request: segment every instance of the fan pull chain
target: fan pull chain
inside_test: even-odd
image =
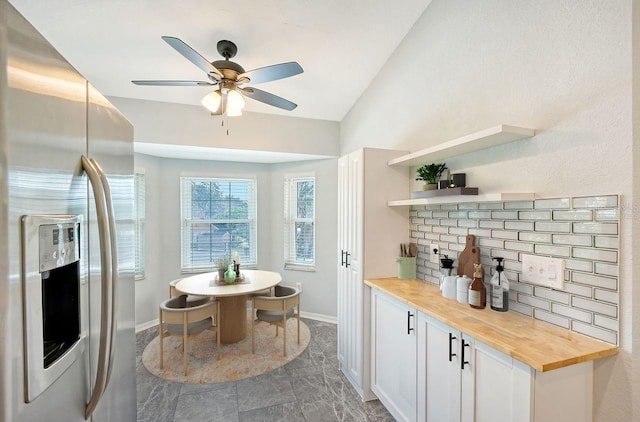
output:
[[[222,119],[221,122],[221,126],[224,127],[224,119]],[[226,135],[229,136],[229,131],[227,128],[226,133]]]

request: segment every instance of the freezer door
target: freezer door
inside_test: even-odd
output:
[[[106,174],[110,188],[115,219],[115,231],[117,266],[114,276],[116,285],[115,302],[115,324],[116,329],[113,346],[114,352],[110,364],[109,383],[93,415],[93,422],[119,421],[136,421],[135,343],[134,254],[133,145],[133,126],[96,89],[88,84],[88,156],[96,161]],[[100,299],[101,272],[100,261],[100,248],[94,201],[92,196],[89,202],[89,243],[90,338],[91,386],[95,385],[98,364],[100,321],[101,315]]]
[[[80,157],[86,150],[86,82],[42,36],[11,6],[4,0],[0,0],[0,55],[6,60],[0,60],[0,84],[7,83],[0,88],[0,108],[6,119],[2,136],[5,140],[0,149],[6,164],[8,194],[0,202],[7,217],[1,224],[6,225],[7,237],[1,237],[0,252],[5,256],[8,263],[0,275],[0,322],[3,335],[0,346],[0,421],[37,421],[42,420],[84,422],[84,410],[88,387],[88,361],[86,352],[78,359],[48,388],[31,403],[25,403],[22,288],[21,284],[20,217],[27,214],[70,214],[86,216],[87,196],[87,181],[80,164]],[[87,260],[81,259],[81,288],[87,290]],[[80,228],[80,257],[87,256],[85,230]]]

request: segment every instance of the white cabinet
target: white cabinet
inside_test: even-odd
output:
[[[371,384],[372,390],[397,421],[416,421],[416,415],[416,322],[417,314],[416,310],[374,289],[371,298],[371,328],[372,336],[371,340],[372,350],[371,357],[372,361]]]
[[[417,336],[417,420],[422,421],[503,422],[534,422],[573,421],[578,422],[591,421],[592,403],[592,362],[586,362],[546,372],[540,372],[424,314],[418,312]]]
[[[387,162],[405,152],[366,148],[356,151],[340,158],[338,164],[338,244],[337,258],[340,265],[337,273],[338,307],[338,358],[341,369],[364,400],[375,399],[370,387],[370,295],[365,293],[364,277],[388,277],[397,275],[397,264],[395,260],[399,253],[399,244],[408,242],[409,228],[407,215],[386,206],[390,198],[409,195],[409,168],[388,167]]]

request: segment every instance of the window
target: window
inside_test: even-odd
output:
[[[234,251],[238,253],[243,267],[255,267],[257,263],[257,196],[255,179],[234,179],[181,177],[182,243],[182,271],[195,271],[210,270],[222,258],[232,259]]]
[[[284,206],[285,218],[285,240],[284,244],[285,252],[285,269],[293,269],[315,271],[315,176],[285,176],[285,202]]]
[[[145,181],[145,175],[142,173],[134,173],[134,194],[135,198],[134,207],[135,205],[134,218],[135,248],[135,278],[136,280],[145,278],[145,253],[146,249],[145,236],[145,196],[146,192]]]

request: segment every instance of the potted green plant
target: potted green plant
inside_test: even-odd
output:
[[[218,275],[218,279],[222,281],[223,279],[224,281],[224,275],[229,266],[230,262],[228,258],[224,257],[225,258],[218,259],[216,263],[217,267]]]
[[[445,163],[432,163],[430,164],[426,164],[418,168],[417,172],[419,176],[415,180],[423,180],[425,183],[422,190],[428,190],[437,189],[437,184],[441,175],[447,168]]]

